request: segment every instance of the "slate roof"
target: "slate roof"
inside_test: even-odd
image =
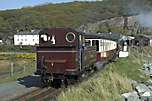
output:
[[[26,31],[18,32],[17,35],[38,35],[40,31],[41,30],[36,30],[32,32]]]

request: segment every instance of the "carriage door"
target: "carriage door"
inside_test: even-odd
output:
[[[99,40],[96,40],[96,51],[99,51]]]
[[[82,69],[83,65],[83,53],[84,49],[83,46],[84,48],[83,40],[83,36],[81,35],[79,35],[79,39],[78,43],[79,41],[78,48],[78,64],[80,71]]]
[[[77,55],[78,61],[78,66],[80,71],[82,68],[82,36],[80,34],[79,37],[78,44],[79,42],[78,47],[78,57]]]

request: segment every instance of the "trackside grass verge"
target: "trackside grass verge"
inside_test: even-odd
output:
[[[101,73],[99,72],[89,79],[90,80],[85,81],[76,87],[73,87],[69,88],[66,92],[62,92],[58,98],[58,101],[119,101],[121,99],[120,94],[126,92],[131,91],[132,89],[132,87],[127,78],[127,77],[119,75],[119,74],[110,70],[105,70]]]
[[[77,86],[73,86],[62,92],[58,97],[58,101],[121,101],[121,97],[120,95],[127,92],[132,91],[132,87],[130,83],[130,80],[135,80],[144,81],[150,78],[141,72],[142,67],[144,62],[146,62],[147,56],[150,57],[152,56],[151,52],[152,48],[146,47],[144,49],[136,48],[131,48],[130,50],[130,54],[128,58],[121,58],[117,60],[117,61],[106,66],[106,67],[104,70],[100,71],[91,77],[87,80],[81,83]]]

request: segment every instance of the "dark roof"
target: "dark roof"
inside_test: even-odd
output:
[[[147,39],[152,39],[152,35],[141,35],[144,37],[149,38]]]
[[[142,40],[140,39],[145,40],[145,39],[150,40],[151,38],[151,37],[146,35],[139,35],[135,36],[136,41],[137,40]]]
[[[32,32],[26,31],[18,32],[17,35],[38,35],[40,31],[41,30],[36,30]]]
[[[120,39],[121,39],[122,35],[118,33],[114,33],[110,32],[111,33],[85,33],[88,35],[94,35],[98,36],[98,38],[106,39],[110,40],[117,41]]]

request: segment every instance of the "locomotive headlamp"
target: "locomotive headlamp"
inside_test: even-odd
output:
[[[68,32],[66,35],[66,41],[71,43],[72,42],[75,40],[75,34],[72,32]]]

